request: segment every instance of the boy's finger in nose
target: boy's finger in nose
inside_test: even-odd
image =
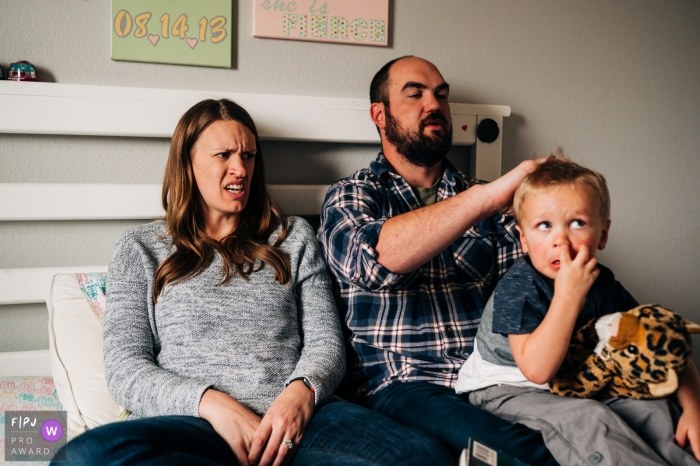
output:
[[[571,254],[569,250],[569,246],[566,244],[561,244],[559,247],[560,259],[560,263],[569,262],[573,261],[572,260]]]
[[[590,258],[590,252],[587,246],[585,245],[581,245],[578,252],[576,256],[576,258],[580,258],[583,263],[587,263]]]

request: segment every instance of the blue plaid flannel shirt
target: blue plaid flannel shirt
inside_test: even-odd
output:
[[[499,279],[522,253],[512,217],[501,215],[486,218],[467,231],[449,247],[416,270],[405,274],[394,274],[377,262],[375,248],[382,225],[389,218],[419,208],[419,201],[405,179],[391,171],[391,166],[381,152],[369,168],[360,170],[330,186],[322,208],[318,237],[333,278],[334,295],[343,321],[348,352],[348,371],[341,394],[351,398],[372,394],[393,382],[423,381],[453,387],[460,368],[472,351],[475,336],[485,304]],[[437,194],[438,202],[482,182],[468,179],[448,161]]]

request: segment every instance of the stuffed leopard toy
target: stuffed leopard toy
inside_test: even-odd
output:
[[[549,384],[551,393],[578,398],[598,398],[625,397],[641,399],[660,398],[673,394],[678,386],[678,375],[684,371],[690,358],[692,345],[689,333],[700,333],[700,326],[687,322],[673,312],[658,305],[643,305],[626,312],[610,314],[591,321],[578,330],[571,339],[569,350],[559,370]]]

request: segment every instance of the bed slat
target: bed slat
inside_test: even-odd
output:
[[[0,305],[41,303],[45,302],[53,276],[60,273],[82,273],[103,272],[107,272],[107,265],[102,266],[85,266],[63,267],[30,268],[0,269]]]
[[[38,350],[26,351],[8,352],[0,353],[0,377],[15,376],[51,376],[52,372],[51,370],[49,349],[45,350]]]
[[[160,203],[161,185],[105,184],[58,184],[0,183],[0,221],[88,220],[111,220],[140,219],[149,220],[164,216],[164,212]],[[298,215],[318,215],[328,187],[324,185],[268,185],[269,192],[286,213]]]

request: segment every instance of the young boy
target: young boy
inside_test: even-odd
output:
[[[684,409],[679,421],[678,409],[669,399],[641,400],[619,398],[601,401],[562,397],[550,393],[547,384],[557,371],[565,356],[573,332],[591,319],[636,307],[638,303],[617,281],[609,269],[597,263],[595,253],[606,246],[610,225],[610,199],[605,179],[599,174],[562,158],[551,156],[523,181],[516,191],[513,206],[524,253],[528,254],[518,260],[499,282],[485,308],[472,353],[460,371],[456,389],[458,393],[469,392],[470,402],[504,418],[541,431],[546,444],[557,461],[564,465],[618,465],[697,464],[686,444],[700,457],[700,378],[692,361],[681,377],[678,397]],[[675,422],[679,425],[674,436]]]

